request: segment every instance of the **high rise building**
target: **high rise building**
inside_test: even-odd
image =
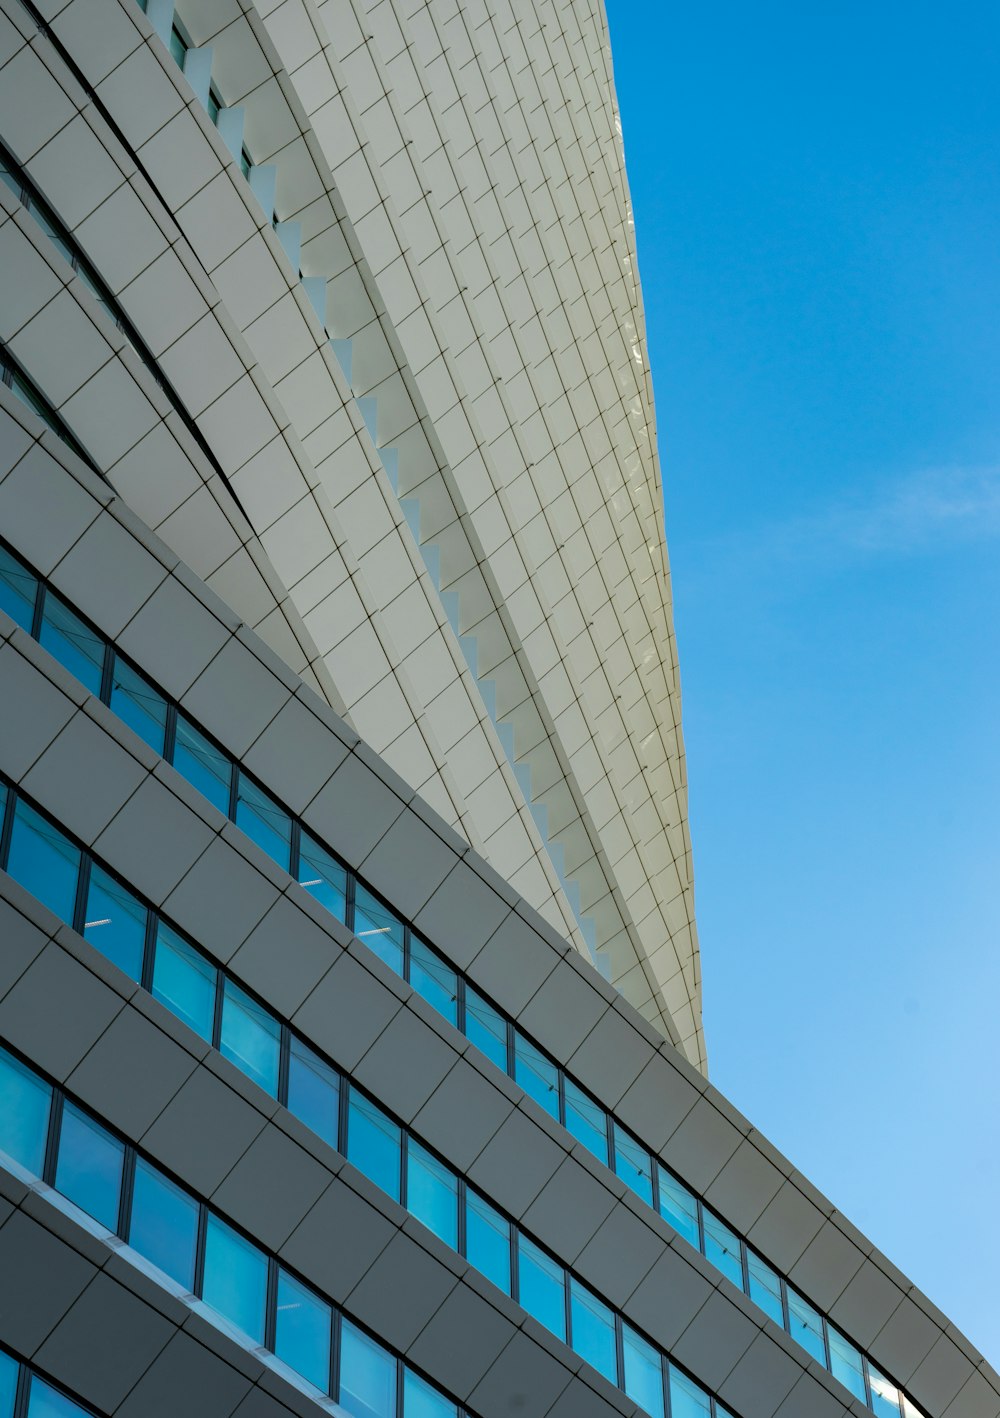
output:
[[[180,0],[0,0],[0,1344],[0,1417],[351,1414],[358,1418],[731,1418],[999,1418],[1000,1380],[965,1338],[707,1082],[676,663],[650,379],[607,31],[601,0]]]

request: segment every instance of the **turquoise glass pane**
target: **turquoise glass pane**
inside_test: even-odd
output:
[[[45,1156],[52,1092],[51,1088],[32,1071],[5,1051],[0,1049],[0,1150],[36,1177],[42,1177]]]
[[[357,885],[356,890],[353,932],[361,940],[398,974],[403,974],[403,924],[395,914],[376,899],[364,887]]]
[[[157,928],[152,995],[205,1040],[212,1040],[217,980],[217,971],[209,962],[161,921]]]
[[[396,1418],[396,1360],[377,1343],[345,1320],[341,1328],[340,1385],[339,1403],[354,1418]]]
[[[273,1097],[277,1096],[280,1043],[280,1026],[274,1017],[227,978],[224,987],[220,1044],[220,1052]]]
[[[614,1318],[610,1309],[576,1279],[570,1278],[571,1345],[575,1352],[612,1383],[618,1383],[615,1326]]]
[[[791,1337],[806,1349],[808,1353],[826,1368],[826,1357],[822,1319],[818,1312],[789,1286],[787,1290],[789,1321],[788,1331]]]
[[[458,980],[456,972],[442,960],[418,937],[411,934],[410,949],[410,984],[432,1007],[452,1024],[457,1026],[458,1002]]]
[[[375,1104],[351,1087],[349,1100],[347,1155],[352,1164],[397,1202],[400,1194],[401,1148],[401,1130]]]
[[[559,1119],[558,1068],[515,1029],[514,1036],[515,1081],[552,1116]]]
[[[172,760],[174,767],[205,797],[228,818],[230,803],[230,787],[233,768],[232,761],[182,716],[177,715],[176,736]]]
[[[31,632],[38,582],[37,578],[4,548],[0,546],[0,609],[26,631]]]
[[[740,1243],[739,1239],[731,1229],[705,1208],[703,1214],[704,1242],[704,1256],[739,1288],[743,1290],[743,1274]]]
[[[27,1418],[89,1418],[87,1411],[80,1405],[45,1382],[37,1374],[31,1376]]]
[[[257,1343],[263,1343],[267,1279],[267,1259],[261,1251],[211,1213],[207,1223],[203,1296],[205,1303]]]
[[[566,1341],[565,1291],[566,1277],[564,1269],[543,1252],[522,1234],[518,1233],[519,1292],[517,1298],[521,1306],[561,1340]]]
[[[0,1418],[12,1418],[18,1377],[19,1367],[18,1363],[4,1352],[0,1350]]]
[[[507,1021],[468,985],[465,992],[465,1035],[474,1044],[503,1072],[508,1072],[507,1034]]]
[[[641,1408],[653,1418],[664,1418],[664,1402],[661,1358],[656,1350],[625,1324],[623,1328],[624,1384],[625,1393]]]
[[[455,1404],[414,1373],[409,1368],[405,1368],[403,1380],[403,1418],[457,1418],[457,1408]]]
[[[855,1346],[829,1325],[828,1332],[830,1355],[830,1368],[832,1375],[863,1403],[867,1405],[867,1395],[864,1377],[862,1356]]]
[[[97,949],[136,982],[141,980],[148,912],[132,893],[94,863],[91,870],[87,894],[84,935]]]
[[[707,1418],[710,1413],[710,1401],[708,1395],[671,1365],[669,1379],[670,1405],[671,1418]]]
[[[511,1294],[511,1228],[509,1222],[487,1202],[471,1190],[466,1190],[466,1257],[470,1264],[507,1295]]]
[[[62,833],[22,800],[16,801],[7,870],[14,879],[65,922],[72,924],[73,920],[81,855]]]
[[[407,1210],[425,1225],[448,1246],[457,1250],[458,1236],[458,1182],[454,1173],[431,1155],[411,1138],[407,1145]]]
[[[110,708],[158,754],[163,755],[167,710],[167,702],[142,675],[119,657],[115,656],[112,674]]]
[[[335,1148],[339,1148],[339,1096],[340,1086],[338,1074],[300,1040],[292,1036],[290,1050],[288,1092],[288,1108],[318,1136]]]
[[[607,1116],[603,1109],[567,1077],[564,1081],[565,1121],[567,1129],[597,1157],[606,1166],[609,1160],[607,1126]]]
[[[117,1232],[125,1145],[67,1101],[64,1105],[60,1131],[55,1184],[57,1190],[112,1232]]]
[[[83,621],[52,592],[47,590],[44,598],[40,642],[58,661],[94,695],[100,695],[103,672],[105,642],[85,625]]]
[[[329,1393],[330,1385],[331,1308],[314,1293],[283,1270],[278,1272],[275,1354],[294,1370],[325,1393]]]
[[[762,1309],[780,1326],[784,1328],[780,1278],[772,1268],[747,1247],[747,1264],[749,1280],[749,1298]]]
[[[652,1183],[652,1158],[644,1148],[615,1123],[613,1131],[615,1143],[615,1173],[623,1181],[647,1204],[652,1205],[653,1198]]]
[[[169,49],[172,56],[179,67],[183,69],[184,65],[184,61],[188,46],[176,28],[172,28],[169,43]]]
[[[140,1158],[136,1164],[129,1236],[129,1245],[189,1291],[194,1288],[199,1206],[196,1201],[147,1162]]]
[[[869,1362],[869,1378],[871,1390],[872,1408],[877,1418],[898,1418],[900,1411],[899,1392],[896,1387]]]
[[[300,883],[320,904],[340,921],[346,924],[347,871],[338,862],[306,833],[302,832],[300,838],[299,865],[298,878]]]
[[[241,773],[238,777],[237,792],[236,823],[258,846],[284,870],[288,871],[290,862],[291,818],[275,801],[271,796]]]
[[[676,1231],[695,1247],[700,1249],[697,1201],[691,1192],[662,1168],[658,1166],[658,1188],[660,1213]]]

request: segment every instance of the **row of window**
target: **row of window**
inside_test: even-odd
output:
[[[91,1418],[91,1411],[43,1378],[29,1366],[19,1362],[5,1351],[0,1350],[0,1418]]]
[[[686,1395],[682,1414],[710,1415],[711,1399],[697,1385],[674,1369],[661,1349],[649,1342],[447,1164],[431,1152],[379,1104],[246,991],[11,786],[0,780],[0,866],[290,1111],[496,1285],[656,1418],[663,1418],[670,1385]],[[107,1215],[73,1194],[73,1199],[108,1226]]]
[[[114,645],[87,625],[21,561],[0,545],[0,605],[189,781],[423,997],[617,1175],[880,1418],[920,1418],[919,1410],[810,1304],[505,1015],[500,1012],[255,781],[120,654]],[[88,925],[90,913],[80,920],[83,933],[133,976],[141,964],[138,927],[133,927],[130,952],[112,942],[109,910],[94,908],[99,926]],[[179,999],[174,1011],[193,1010],[193,984],[186,1006]],[[206,985],[201,1010],[206,1015],[209,991]]]
[[[246,1346],[263,1346],[306,1383],[334,1398],[355,1418],[460,1418],[458,1405],[414,1372],[410,1366],[342,1315],[336,1306],[220,1217],[216,1212],[21,1061],[0,1048],[0,1150],[24,1171],[50,1186],[173,1283],[181,1294],[199,1299],[211,1318]]]
[[[89,466],[95,471],[99,471],[77,441],[59,414],[15,362],[4,344],[0,341],[0,383],[11,389],[18,399],[36,415]]]

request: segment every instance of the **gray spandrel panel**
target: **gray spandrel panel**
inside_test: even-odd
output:
[[[533,1233],[543,1237],[556,1252],[572,1264],[602,1227],[616,1204],[614,1193],[592,1176],[584,1166],[571,1156],[564,1161],[524,1214],[522,1223]]]
[[[344,953],[333,965],[296,1013],[292,1022],[343,1068],[351,1070],[382,1035],[401,1007],[400,1000],[349,954]]]
[[[289,698],[289,690],[274,678],[256,656],[234,637],[224,645],[184,697],[184,708],[212,733],[223,739],[236,755],[241,756],[261,735]]]
[[[265,1125],[264,1117],[206,1069],[200,1068],[183,1086],[141,1139],[142,1146],[186,1181],[189,1186],[203,1195],[210,1195],[235,1165]]]
[[[648,1333],[655,1333],[669,1350],[705,1304],[715,1289],[714,1284],[677,1252],[668,1248],[653,1265],[623,1306],[625,1316]]]
[[[516,1109],[505,1121],[469,1170],[469,1178],[515,1217],[521,1216],[551,1179],[564,1159],[566,1153],[522,1112]]]
[[[363,863],[361,869],[366,879],[375,890],[390,896],[397,910],[411,919],[426,904],[433,892],[444,880],[454,864],[454,853],[440,838],[413,813],[408,813],[393,824]]]
[[[570,1372],[544,1348],[520,1330],[514,1335],[469,1396],[470,1408],[488,1418],[509,1412],[517,1412],[520,1418],[544,1418],[572,1378]]]
[[[355,867],[365,859],[404,810],[404,802],[352,752],[317,793],[303,814],[304,822],[323,841]]]
[[[413,1129],[432,1146],[443,1152],[462,1171],[469,1168],[514,1108],[512,1102],[463,1057],[458,1059],[427,1101],[412,1120]]]
[[[718,1389],[757,1336],[761,1327],[743,1314],[716,1290],[710,1296],[672,1347],[672,1355],[713,1390]]]
[[[612,1304],[620,1306],[631,1296],[666,1250],[666,1242],[658,1238],[655,1232],[626,1205],[619,1202],[576,1258],[576,1269]]]
[[[183,587],[172,575],[157,588],[120,635],[119,643],[125,652],[134,656],[153,678],[170,694],[181,698],[219,652],[230,636],[224,624]]]
[[[152,777],[145,779],[138,789],[94,843],[94,850],[155,904],[162,904],[212,842],[214,833],[162,784]]]
[[[791,1180],[787,1180],[748,1233],[748,1240],[784,1272],[789,1272],[822,1227],[824,1220]]]
[[[85,616],[97,623],[108,636],[115,638],[134,617],[166,577],[167,572],[112,515],[104,515],[93,522],[58,565],[52,575],[53,585]]]
[[[97,1273],[94,1265],[62,1242],[43,1226],[20,1212],[15,1212],[0,1229],[0,1269],[4,1282],[0,1289],[0,1330],[6,1343],[19,1353],[31,1356],[77,1299]]]
[[[720,1388],[720,1398],[737,1413],[767,1415],[775,1414],[800,1378],[801,1369],[774,1339],[760,1332]]]
[[[293,698],[285,703],[247,752],[243,761],[248,769],[262,778],[293,812],[300,812],[316,796],[317,787],[329,779],[348,755],[349,750],[301,700]]]
[[[867,1348],[898,1308],[904,1296],[898,1287],[871,1260],[866,1260],[830,1309],[830,1318],[861,1346]]]
[[[187,1418],[226,1418],[235,1411],[251,1390],[251,1380],[189,1335],[181,1331],[176,1333],[136,1385],[117,1411],[116,1418],[176,1418],[180,1412]]]
[[[330,1183],[330,1172],[273,1125],[269,1124],[249,1147],[214,1193],[212,1200],[226,1214],[256,1237],[269,1249],[277,1251],[306,1216]]]
[[[615,1115],[654,1150],[661,1151],[666,1142],[691,1110],[699,1096],[675,1066],[658,1054],[654,1053],[616,1106]]]
[[[0,680],[5,688],[0,698],[0,768],[18,781],[55,739],[76,712],[76,704],[62,696],[53,684],[19,652],[19,636],[0,646]]]
[[[740,1232],[747,1234],[780,1190],[785,1180],[781,1173],[765,1158],[749,1140],[744,1140],[705,1193],[705,1199],[717,1210]]]
[[[355,1068],[355,1077],[404,1122],[409,1123],[424,1105],[455,1063],[456,1052],[410,1010],[403,1007],[373,1042]]]
[[[196,1060],[183,1048],[134,1008],[125,1008],[117,1015],[67,1080],[67,1086],[113,1125],[134,1138],[142,1135],[190,1077],[196,1066]]]
[[[46,947],[0,1003],[0,1037],[21,1049],[42,1069],[63,1081],[99,1038],[124,1005],[121,997],[53,942]]]
[[[698,1191],[706,1190],[738,1148],[742,1139],[731,1123],[724,1119],[709,1101],[703,1097],[695,1105],[672,1135],[664,1151],[665,1160],[676,1169],[688,1184]]]
[[[610,1007],[583,976],[572,956],[567,956],[558,963],[519,1016],[519,1024],[543,1046],[558,1058],[569,1059],[586,1040]]]
[[[612,1108],[635,1082],[649,1061],[649,1045],[616,1010],[610,1009],[603,1014],[567,1063],[568,1070],[587,1088],[598,1087]]]
[[[350,1292],[347,1305],[351,1313],[370,1327],[390,1345],[405,1352],[459,1282],[453,1271],[431,1255],[416,1240],[398,1231],[364,1277]]]
[[[458,968],[465,969],[499,927],[511,908],[488,886],[471,866],[459,860],[415,917],[414,925],[438,945]]]
[[[397,1232],[397,1224],[344,1180],[333,1181],[281,1248],[281,1258],[304,1273],[308,1270],[315,1283],[336,1302],[343,1302],[371,1268]]]
[[[147,776],[147,769],[118,745],[84,711],[79,711],[36,762],[22,781],[23,788],[48,810],[73,834],[89,845],[102,832]]]
[[[928,1355],[917,1368],[910,1381],[909,1387],[914,1397],[931,1414],[942,1412],[956,1398],[966,1379],[968,1368],[967,1360],[958,1347],[948,1335],[941,1335]]]
[[[414,1363],[437,1375],[442,1383],[460,1399],[465,1399],[513,1337],[516,1327],[508,1317],[467,1285],[459,1285],[450,1293],[411,1345],[408,1354]]]
[[[163,902],[163,911],[225,964],[281,898],[280,889],[221,838],[214,838]]]
[[[832,1221],[826,1221],[789,1273],[789,1279],[822,1309],[829,1310],[864,1263],[865,1257]]]
[[[846,1418],[855,1411],[847,1407],[810,1375],[803,1375],[788,1394],[777,1411],[775,1418]]]
[[[3,942],[3,949],[0,953],[0,1001],[43,950],[50,937],[17,908],[17,897],[24,895],[14,882],[3,881],[0,885],[0,938]]]
[[[484,993],[496,999],[510,1013],[517,1016],[539,989],[555,967],[558,957],[540,946],[536,932],[515,913],[510,913],[473,961],[468,970],[469,977]]]
[[[229,962],[232,972],[248,986],[269,1002],[279,1014],[290,1018],[307,998],[342,952],[342,947],[283,895],[277,899],[265,917],[254,928]]]
[[[100,507],[91,495],[75,482],[41,444],[36,444],[0,484],[0,523],[7,538],[41,575],[48,575],[88,528],[100,511]]]

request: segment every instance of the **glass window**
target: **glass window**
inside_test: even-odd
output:
[[[669,1376],[670,1406],[671,1418],[706,1418],[710,1413],[710,1401],[707,1395],[691,1380],[687,1378],[671,1365]]]
[[[45,1157],[52,1089],[32,1071],[0,1048],[0,1150],[36,1177],[42,1177]]]
[[[179,713],[177,718],[173,765],[187,780],[221,812],[228,817],[230,805],[230,789],[233,767],[230,759],[218,749]]]
[[[335,1148],[339,1147],[339,1075],[300,1040],[292,1035],[289,1061],[288,1108],[318,1136]]]
[[[558,1120],[559,1112],[558,1068],[515,1029],[514,1034],[515,1081],[550,1114]]]
[[[240,772],[238,776],[237,791],[236,824],[243,831],[284,870],[289,870],[290,861],[291,819],[271,796]]]
[[[664,1403],[661,1358],[658,1352],[627,1325],[623,1324],[624,1388],[626,1393],[637,1405],[654,1418],[664,1418]]]
[[[31,1376],[27,1418],[89,1418],[85,1410],[77,1403],[42,1380],[36,1373]]]
[[[113,1137],[102,1127],[67,1101],[64,1105],[60,1132],[55,1183],[56,1189],[112,1232],[117,1232],[125,1145]]]
[[[403,974],[403,923],[388,909],[359,884],[356,889],[353,932],[399,975]]]
[[[340,921],[346,924],[347,871],[338,862],[306,833],[302,831],[300,839],[298,882],[317,899],[319,903]]]
[[[826,1368],[826,1358],[822,1319],[818,1312],[788,1285],[787,1290],[789,1321],[789,1332],[792,1338],[801,1345],[821,1364]]]
[[[330,1383],[331,1308],[313,1292],[279,1268],[278,1274],[275,1354],[294,1370],[325,1393],[329,1393]]]
[[[607,1116],[603,1109],[569,1079],[564,1078],[566,1128],[606,1166],[609,1161],[607,1127]]]
[[[899,1393],[895,1386],[869,1362],[868,1368],[871,1391],[872,1409],[878,1418],[898,1418],[900,1410]]]
[[[507,1295],[511,1294],[511,1225],[487,1202],[470,1190],[466,1190],[466,1257],[470,1264]]]
[[[397,1202],[400,1195],[401,1133],[399,1128],[374,1104],[352,1087],[349,1094],[349,1109],[347,1155],[351,1162]]]
[[[88,628],[81,619],[52,592],[47,590],[44,597],[40,642],[57,660],[93,694],[99,696],[102,682],[105,647],[104,641]]]
[[[4,1352],[0,1350],[0,1418],[12,1418],[18,1377],[19,1366],[17,1362]]]
[[[615,1173],[623,1181],[644,1201],[652,1207],[653,1202],[652,1183],[652,1160],[647,1150],[615,1123],[613,1130],[615,1149]]]
[[[94,863],[91,868],[87,897],[84,932],[86,939],[133,980],[139,983],[142,971],[148,911],[127,889]]]
[[[571,1331],[572,1349],[612,1383],[618,1383],[615,1329],[614,1319],[611,1310],[578,1281],[570,1277]]]
[[[474,1044],[503,1072],[508,1073],[507,1023],[498,1012],[467,985],[465,993],[465,1035]]]
[[[458,1178],[411,1138],[407,1142],[407,1209],[445,1243],[453,1249],[458,1249]]]
[[[172,28],[169,43],[169,50],[177,65],[183,70],[185,57],[188,48],[187,44],[175,27]]]
[[[697,1201],[693,1194],[662,1167],[658,1166],[658,1188],[660,1213],[678,1232],[696,1248],[700,1249]]]
[[[0,546],[0,608],[17,624],[30,633],[32,628],[34,608],[38,584],[37,578],[6,550]]]
[[[828,1332],[830,1355],[830,1370],[833,1376],[863,1403],[867,1405],[867,1398],[861,1353],[847,1339],[836,1331],[832,1326],[828,1326]]]
[[[747,1264],[749,1279],[749,1295],[752,1301],[767,1313],[779,1326],[784,1327],[780,1279],[774,1270],[748,1247],[747,1252]]]
[[[207,1221],[203,1298],[209,1306],[257,1343],[263,1343],[267,1282],[267,1259],[257,1247],[239,1235],[211,1212]]]
[[[561,1340],[566,1341],[565,1290],[566,1275],[562,1267],[544,1253],[521,1233],[518,1234],[519,1282],[518,1300],[523,1307]]]
[[[224,987],[220,1047],[221,1053],[273,1097],[277,1097],[280,1045],[280,1027],[277,1020],[227,978]]]
[[[136,1164],[129,1234],[129,1245],[189,1291],[193,1292],[199,1211],[198,1203],[146,1161],[138,1157]]]
[[[411,934],[410,947],[410,984],[434,1009],[450,1022],[457,1027],[458,999],[458,980],[456,972],[435,954],[430,949],[419,937]]]
[[[204,1039],[212,1041],[217,975],[216,968],[160,920],[157,929],[152,995]]]
[[[16,804],[7,870],[20,884],[64,921],[69,923],[73,921],[81,854],[60,831],[43,818],[21,799]]]
[[[457,1409],[455,1404],[414,1373],[408,1368],[404,1367],[403,1378],[403,1418],[457,1418]]]
[[[167,702],[141,674],[116,655],[113,663],[110,708],[158,754],[163,755],[167,712]]]
[[[396,1360],[377,1343],[345,1320],[341,1329],[340,1370],[340,1388],[339,1403],[355,1418],[396,1418]]]
[[[705,1240],[704,1251],[705,1257],[740,1289],[744,1289],[740,1241],[733,1231],[705,1207],[703,1213],[704,1236]]]

